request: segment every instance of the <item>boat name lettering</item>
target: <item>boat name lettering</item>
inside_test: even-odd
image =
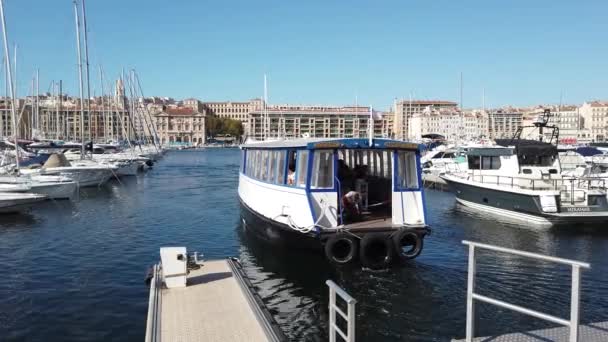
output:
[[[386,144],[385,142],[385,147],[392,148],[398,148],[413,149],[417,149],[418,147],[418,145],[414,143],[396,142],[387,142]]]
[[[589,207],[565,207],[566,211],[571,212],[587,212],[591,211]]]
[[[319,149],[324,148],[336,148],[340,147],[340,143],[334,142],[319,142],[321,143],[316,143],[313,147]]]

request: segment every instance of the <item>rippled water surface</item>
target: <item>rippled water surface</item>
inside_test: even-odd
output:
[[[100,189],[86,189],[76,202],[47,202],[34,208],[29,214],[0,216],[0,325],[0,340],[55,341],[121,341],[144,340],[148,292],[143,280],[147,266],[157,261],[159,246],[184,244],[190,250],[203,251],[206,258],[240,257],[249,276],[286,334],[293,340],[327,340],[327,289],[323,283],[332,278],[357,299],[357,340],[362,341],[444,341],[464,336],[467,251],[460,241],[466,239],[590,262],[593,269],[583,271],[582,320],[588,322],[608,320],[608,230],[573,227],[558,230],[536,229],[505,223],[457,208],[451,194],[429,190],[426,197],[433,234],[425,240],[425,248],[421,256],[403,267],[377,272],[355,269],[334,269],[318,255],[292,253],[268,248],[242,231],[237,194],[239,150],[171,151],[148,173],[139,177],[111,183]],[[569,268],[509,256],[480,253],[477,291],[567,318],[569,311]],[[478,308],[477,335],[546,327],[546,323],[481,304]]]

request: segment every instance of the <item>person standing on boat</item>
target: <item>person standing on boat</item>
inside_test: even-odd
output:
[[[287,181],[288,185],[295,185],[295,161],[290,161],[288,168]]]

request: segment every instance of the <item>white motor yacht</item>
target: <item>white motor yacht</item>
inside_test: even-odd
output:
[[[101,164],[92,160],[81,160],[69,162],[62,154],[53,154],[41,168],[33,169],[22,169],[21,172],[25,174],[36,175],[60,175],[65,176],[73,180],[80,187],[100,186],[107,182],[115,173],[118,168],[116,166]]]
[[[68,177],[63,176],[41,175],[36,174],[24,175],[18,175],[6,175],[0,176],[0,192],[27,192],[45,195],[50,199],[72,199],[77,192],[78,187],[76,183]]]

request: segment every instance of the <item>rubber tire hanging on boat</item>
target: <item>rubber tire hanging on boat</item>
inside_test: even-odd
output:
[[[378,233],[370,233],[365,235],[361,241],[359,254],[361,262],[363,266],[374,270],[387,268],[392,260],[393,252],[393,244],[388,234]]]
[[[325,245],[325,254],[327,259],[334,264],[343,265],[350,263],[356,259],[358,253],[359,245],[358,238],[346,233],[337,233],[328,239]],[[345,248],[345,254],[342,248]]]
[[[421,252],[423,248],[423,238],[418,234],[412,231],[408,230],[402,230],[393,236],[393,247],[396,255],[398,256],[400,260],[405,261],[413,259],[417,257]],[[409,242],[413,247],[405,252],[402,247],[406,245],[402,242]]]

